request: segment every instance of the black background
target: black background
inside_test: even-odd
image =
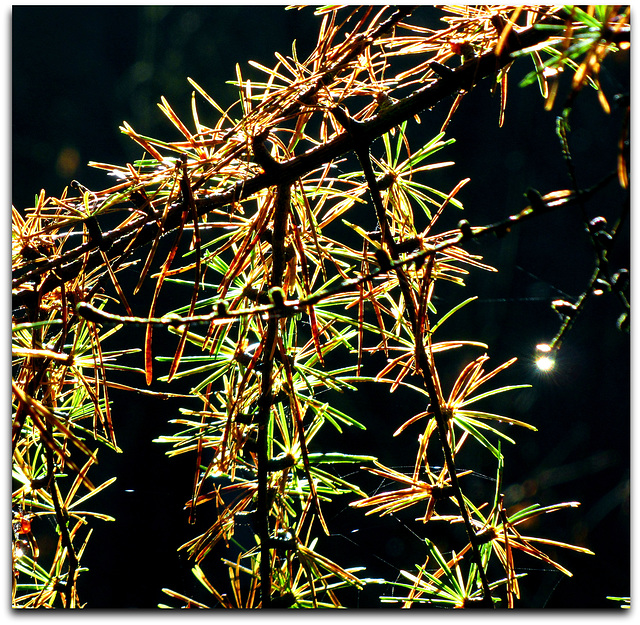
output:
[[[501,272],[471,274],[466,290],[445,288],[440,295],[445,310],[474,292],[481,298],[452,319],[445,336],[488,342],[493,367],[516,355],[519,362],[498,380],[503,383],[532,383],[534,389],[514,393],[501,407],[511,415],[535,424],[540,432],[514,431],[518,445],[506,448],[505,487],[508,499],[545,504],[579,500],[581,508],[552,514],[524,532],[584,545],[596,552],[595,556],[549,551],[575,575],[568,579],[531,558],[517,561],[529,574],[523,585],[522,607],[577,608],[612,607],[606,595],[629,595],[630,566],[629,485],[629,341],[614,325],[620,310],[612,295],[594,299],[565,341],[555,372],[542,376],[533,365],[534,345],[551,339],[560,325],[548,302],[557,297],[578,297],[593,270],[593,256],[577,215],[566,210],[522,225],[506,238],[474,244],[468,250],[482,255]],[[240,63],[245,76],[260,76],[246,65],[249,59],[273,66],[275,50],[288,55],[294,38],[301,59],[313,48],[319,23],[310,9],[285,11],[279,6],[13,7],[12,24],[12,201],[19,210],[31,206],[40,188],[58,196],[73,177],[95,190],[112,184],[103,172],[85,166],[89,160],[120,164],[140,158],[140,148],[117,131],[124,119],[142,134],[175,140],[175,130],[155,105],[163,94],[180,117],[188,120],[192,88],[185,79],[190,75],[224,107],[237,100],[235,88],[224,83],[235,78],[235,63]],[[165,449],[151,440],[172,430],[166,421],[177,416],[178,402],[152,402],[113,393],[116,433],[123,455],[102,450],[94,481],[118,475],[117,481],[92,506],[117,518],[116,523],[97,523],[83,562],[91,571],[81,576],[80,598],[93,608],[151,608],[169,600],[160,592],[163,586],[208,601],[191,575],[189,562],[175,550],[196,531],[187,525],[182,508],[191,491],[192,458],[165,459]],[[505,125],[498,129],[499,101],[484,83],[465,99],[446,133],[458,142],[439,154],[457,166],[435,172],[427,184],[449,190],[465,176],[472,179],[458,196],[465,204],[465,217],[475,226],[495,221],[524,208],[523,191],[531,186],[544,193],[570,186],[554,128],[558,108],[546,114],[535,85],[521,90],[516,83],[531,67],[524,59],[512,67]],[[322,541],[319,549],[345,566],[365,565],[369,576],[395,580],[399,570],[424,561],[420,535],[438,539],[440,530],[412,522],[415,514],[395,519],[366,518],[340,501],[324,511],[334,535]],[[377,453],[388,467],[412,465],[411,429],[402,440],[390,438],[412,396],[366,388],[340,399],[342,409],[367,423],[367,432],[351,431],[326,437],[328,448]],[[615,168],[615,147],[622,117],[619,110],[605,117],[589,89],[580,97],[572,119],[572,147],[580,185],[589,186]],[[608,60],[601,79],[607,97],[630,90],[628,57]],[[413,145],[436,134],[451,103],[442,103],[413,126]],[[591,216],[603,215],[614,221],[624,196],[612,185],[588,207]],[[468,463],[478,471],[473,487],[491,494],[495,469],[490,458],[473,458]],[[375,607],[379,586],[347,596],[351,607]],[[614,268],[629,267],[629,234],[627,229],[611,258]],[[413,21],[434,26],[435,9],[424,7]],[[451,368],[442,383],[448,387],[463,363],[450,356]],[[137,329],[128,329],[122,336],[128,346],[141,340]],[[461,214],[450,214],[439,227],[454,226]],[[188,387],[172,384],[168,391],[184,392]],[[132,305],[143,303],[143,294]]]

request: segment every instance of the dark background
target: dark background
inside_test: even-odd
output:
[[[612,607],[605,596],[630,594],[629,466],[630,462],[629,340],[615,328],[620,309],[613,295],[594,298],[564,343],[555,372],[542,376],[532,364],[535,344],[551,340],[561,322],[548,303],[558,297],[577,298],[593,271],[593,256],[576,212],[563,211],[523,224],[505,239],[474,242],[468,249],[501,269],[497,274],[477,272],[468,278],[469,289],[445,288],[439,293],[445,310],[474,292],[481,298],[447,323],[448,338],[478,339],[490,344],[491,368],[516,355],[519,362],[496,380],[502,383],[532,383],[534,389],[514,393],[495,409],[535,424],[540,432],[514,431],[518,445],[506,448],[505,490],[508,502],[549,504],[578,499],[583,506],[544,518],[523,532],[587,546],[597,553],[591,556],[548,550],[575,575],[568,579],[536,560],[522,558],[516,562],[529,574],[523,584],[523,607],[573,608]],[[95,190],[111,185],[111,179],[86,165],[89,160],[120,164],[140,158],[140,148],[117,131],[124,119],[142,134],[174,140],[174,129],[155,105],[163,94],[181,117],[188,120],[192,88],[185,78],[190,75],[224,107],[235,101],[235,63],[240,63],[244,76],[259,77],[247,64],[248,59],[274,66],[274,52],[290,53],[293,38],[302,59],[313,49],[319,22],[310,9],[285,12],[281,6],[13,7],[12,24],[12,201],[19,210],[31,206],[40,188],[58,196],[73,177]],[[165,459],[165,449],[151,440],[172,431],[166,421],[177,416],[178,403],[152,402],[112,393],[116,431],[123,455],[102,450],[94,481],[117,475],[119,479],[92,506],[117,517],[117,523],[97,523],[83,562],[91,571],[81,576],[80,598],[93,608],[152,608],[170,600],[160,592],[164,586],[208,602],[176,547],[195,534],[181,510],[192,486],[192,458]],[[525,207],[524,190],[532,186],[543,193],[571,187],[554,130],[558,109],[545,114],[536,85],[521,90],[516,83],[531,67],[526,59],[512,67],[505,125],[498,129],[499,98],[490,96],[488,82],[466,97],[446,134],[458,140],[437,160],[454,160],[457,166],[435,172],[427,184],[449,190],[464,176],[472,179],[459,195],[466,207],[465,216],[474,226],[493,222]],[[394,581],[400,570],[423,562],[421,535],[436,539],[440,530],[412,522],[416,514],[395,518],[362,517],[341,500],[324,511],[335,535],[322,541],[319,549],[345,566],[366,565],[368,575]],[[390,434],[402,423],[401,410],[414,396],[376,392],[369,388],[341,399],[342,409],[367,422],[368,432],[348,431],[327,441],[330,448],[378,453],[385,464],[398,467],[412,465],[414,450],[403,451],[415,430],[393,440]],[[573,113],[571,142],[579,181],[586,188],[615,168],[615,148],[622,117],[618,110],[605,117],[592,90],[586,90]],[[601,76],[606,96],[629,91],[628,56],[609,60]],[[591,216],[604,215],[613,223],[625,197],[614,184],[587,206]],[[451,103],[442,103],[413,126],[413,143],[436,135]],[[495,468],[490,458],[473,458],[475,488],[492,493]],[[613,268],[629,267],[629,234],[626,228],[611,258]],[[375,607],[377,594],[393,592],[375,587],[349,596],[350,606]],[[435,9],[426,6],[416,14],[423,25],[436,25]],[[451,356],[450,379],[442,380],[445,388],[455,379],[462,362]],[[439,224],[442,229],[455,225],[461,214],[451,214]],[[140,344],[135,328],[123,340]],[[168,391],[180,392],[189,389],[172,384]],[[199,112],[206,125],[205,107]]]

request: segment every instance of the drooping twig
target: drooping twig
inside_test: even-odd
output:
[[[260,545],[260,571],[262,608],[271,608],[271,580],[270,525],[269,521],[270,511],[268,487],[269,469],[269,448],[268,427],[273,399],[273,358],[277,348],[279,319],[276,315],[269,315],[262,351],[261,388],[258,404],[258,435],[257,439],[258,483],[257,520]],[[282,184],[276,187],[275,207],[273,218],[272,250],[270,284],[271,292],[281,289],[285,266],[285,241],[291,201],[291,192],[289,184]],[[254,140],[254,155],[258,156],[265,171],[275,171],[280,166],[264,149],[265,134]]]
[[[455,463],[448,439],[448,423],[439,400],[428,357],[424,349],[421,330],[418,326],[418,316],[410,284],[402,264],[394,267],[409,316],[415,341],[415,356],[418,369],[424,381],[437,425],[442,448],[454,495],[457,501],[470,543],[473,557],[477,567],[483,589],[483,602],[490,608],[494,607],[489,583],[483,566],[478,542],[457,476]],[[362,138],[359,132],[359,125],[340,108],[339,121],[356,139],[356,152],[363,170],[376,213],[383,243],[389,249],[392,260],[397,261],[399,256],[392,234],[376,178],[372,168],[369,151],[369,146]],[[390,268],[389,260],[383,260],[381,264],[386,265],[385,270]]]

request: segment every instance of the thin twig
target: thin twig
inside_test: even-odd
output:
[[[415,355],[418,368],[425,384],[437,425],[442,449],[453,489],[471,546],[472,556],[476,564],[483,589],[483,601],[489,607],[494,608],[490,586],[483,566],[478,542],[458,479],[454,460],[448,440],[448,423],[440,403],[429,361],[424,348],[421,329],[418,325],[418,317],[410,284],[403,267],[401,265],[393,267],[399,282],[411,323],[415,344]],[[398,261],[398,254],[377,182],[371,164],[368,145],[361,142],[356,150],[376,210],[383,243],[387,245],[394,261]],[[353,120],[344,120],[340,123],[346,124],[348,130],[357,135],[357,126]]]
[[[231,310],[221,301],[215,312],[203,315],[183,316],[168,314],[161,317],[138,317],[124,316],[105,312],[86,302],[80,302],[76,307],[76,311],[81,317],[97,323],[139,325],[153,325],[179,327],[184,325],[232,322],[246,316],[261,315],[288,317],[331,297],[346,292],[383,274],[414,263],[420,264],[451,247],[458,246],[472,239],[477,239],[490,235],[501,237],[508,235],[517,224],[559,209],[567,209],[577,205],[579,201],[574,194],[548,198],[537,196],[536,201],[519,212],[495,223],[483,226],[471,226],[465,222],[445,240],[397,260],[388,259],[386,263],[358,277],[346,279],[333,286],[319,291],[304,298],[246,308]],[[588,199],[616,177],[614,172],[588,190],[581,191],[581,195]],[[24,323],[17,328],[29,328],[32,324]]]
[[[273,359],[277,347],[279,320],[275,315],[269,315],[267,330],[262,351],[261,390],[259,399],[257,451],[258,469],[258,487],[257,518],[261,557],[260,569],[262,608],[271,608],[271,568],[269,516],[270,512],[268,486],[268,453],[269,445],[268,428],[273,397],[272,385]],[[272,290],[280,288],[283,281],[286,229],[290,207],[290,187],[286,185],[277,186],[275,203],[274,222],[272,241],[272,268],[270,280]]]

